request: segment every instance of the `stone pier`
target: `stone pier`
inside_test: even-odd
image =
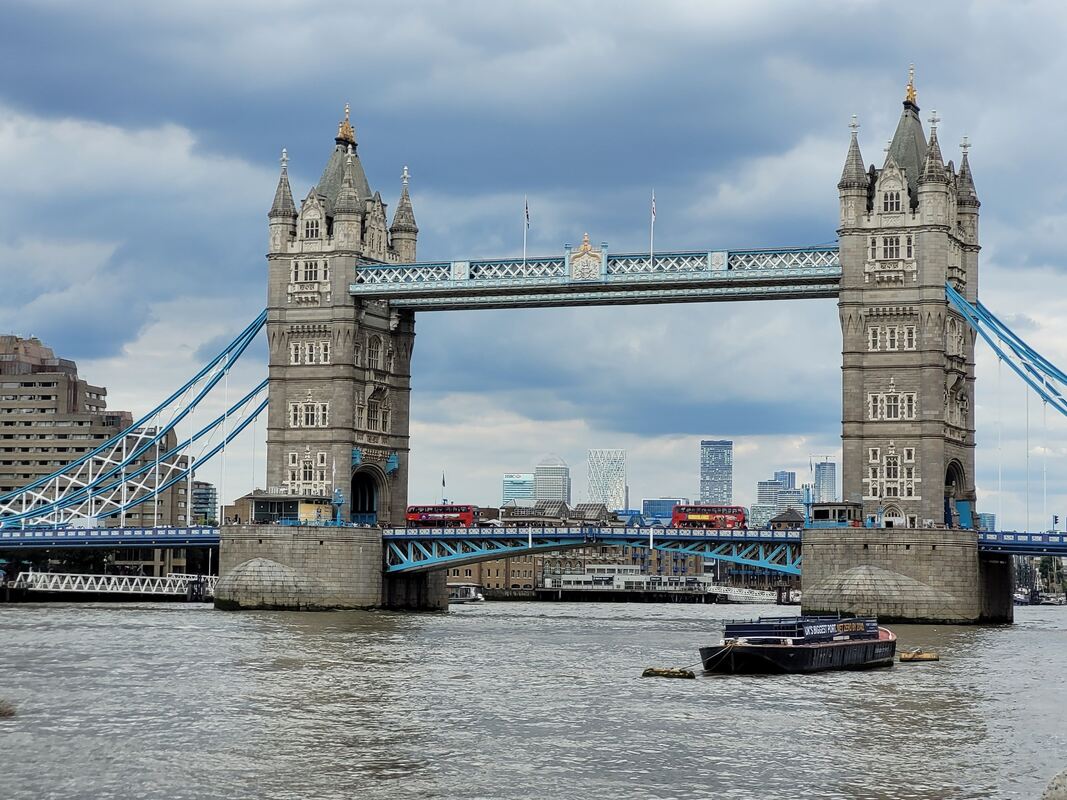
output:
[[[977,547],[977,535],[974,531],[933,529],[879,529],[853,528],[807,530],[803,532],[803,581],[802,610],[806,614],[839,612],[878,616],[881,621],[954,624],[1009,622],[1013,619],[1011,559],[1007,556],[981,556]]]
[[[382,573],[383,553],[380,531],[376,528],[258,525],[223,525],[219,553],[219,581],[215,595],[215,607],[227,610],[256,609],[311,610],[391,608],[410,610],[435,610],[447,608],[447,591],[443,572],[388,577]]]

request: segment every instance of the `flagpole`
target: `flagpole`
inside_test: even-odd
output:
[[[653,188],[651,198],[650,240],[650,269],[652,269],[654,265],[654,227],[656,215],[655,193]]]
[[[526,267],[527,255],[527,237],[529,226],[529,219],[528,196],[524,194],[524,211],[523,234],[523,266]]]

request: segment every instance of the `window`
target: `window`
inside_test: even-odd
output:
[[[302,466],[302,480],[305,482],[310,482],[314,480],[314,471],[310,461],[305,461]]]
[[[903,393],[903,413],[905,419],[914,419],[916,410],[915,407],[915,393]]]
[[[319,221],[314,219],[310,220],[306,220],[304,228],[305,239],[315,239],[319,238],[320,232]]]
[[[377,337],[372,337],[368,344],[368,350],[367,357],[368,361],[367,366],[376,369],[381,369],[381,340]]]
[[[878,466],[869,467],[868,477],[871,479],[878,479],[880,470]]]
[[[899,191],[886,191],[883,196],[883,212],[899,212],[901,209],[901,197]]]
[[[361,344],[357,341],[354,345],[354,352],[353,359],[354,365],[358,367],[361,366]]]
[[[330,276],[329,263],[330,262],[326,261],[321,262],[322,266],[322,281],[330,281]],[[909,241],[910,243],[910,236]]]
[[[301,364],[301,343],[294,341],[290,343],[290,364]]]
[[[326,466],[327,457],[327,453],[319,451],[316,455],[316,462],[317,466],[322,467]]]
[[[916,331],[915,326],[904,326],[904,345],[903,349],[908,350],[916,350]]]
[[[304,403],[289,403],[290,419],[290,427],[329,427],[329,403],[322,403],[306,402]]]
[[[306,282],[311,282],[318,281],[318,261],[304,261],[303,280]],[[318,238],[316,237],[308,237],[311,238]]]
[[[882,238],[882,259],[900,259],[900,236],[887,236]]]
[[[320,364],[330,364],[330,341],[324,341],[320,343]]]
[[[291,467],[297,466],[299,459],[298,452],[288,452],[288,465]]]
[[[911,260],[914,256],[913,241],[913,237],[910,235],[906,237],[906,258]]]
[[[896,394],[889,394],[885,396],[885,418],[888,420],[894,420],[899,418],[899,396]]]
[[[318,362],[319,354],[319,343],[312,341],[305,344],[306,350],[305,363],[310,364],[314,364]]]
[[[300,263],[294,260],[291,265],[291,282],[295,283],[300,280],[300,272],[301,268]]]
[[[880,460],[880,448],[869,448],[868,453],[868,457],[870,462],[874,463],[878,463]]]
[[[915,453],[914,448],[906,447],[903,451],[903,458],[904,462],[914,462],[914,455]]]
[[[869,328],[869,351],[876,351],[880,350],[881,330],[879,327],[873,326]]]
[[[886,328],[886,349],[889,350],[894,351],[898,349],[898,328],[895,326],[890,326]]]
[[[380,423],[380,404],[374,401],[370,401],[367,406],[367,428],[373,430],[378,430]]]
[[[389,431],[390,414],[388,407],[383,407],[381,410],[381,429],[384,433]]]
[[[899,457],[887,455],[885,461],[885,478],[889,480],[895,480],[899,478]]]
[[[876,237],[870,237],[870,259],[873,260],[877,258],[877,241]]]

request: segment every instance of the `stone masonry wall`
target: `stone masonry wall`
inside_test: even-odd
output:
[[[382,540],[378,529],[299,526],[245,525],[225,525],[221,531],[219,558],[220,583],[216,591],[216,605],[221,608],[278,608],[301,609],[344,608],[374,608],[382,605]]]
[[[803,613],[837,613],[875,614],[885,621],[972,623],[983,621],[1011,621],[989,618],[989,608],[1003,609],[1003,603],[983,602],[983,591],[1001,592],[1000,586],[988,586],[981,578],[976,533],[972,531],[935,529],[856,529],[806,530],[803,535]]]

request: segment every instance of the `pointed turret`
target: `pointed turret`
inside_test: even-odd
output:
[[[919,110],[914,83],[914,71],[912,67],[909,71],[909,81],[907,85],[902,114],[893,138],[887,150],[886,163],[892,162],[906,171],[910,199],[913,207],[918,203],[917,189],[918,180],[921,173],[928,147],[918,114]]]
[[[931,134],[922,169],[919,179],[919,183],[947,183],[947,176],[937,137],[937,124],[940,120],[934,110],[930,118],[931,128]]]
[[[850,144],[841,178],[838,184],[838,189],[863,189],[865,192],[869,184],[868,177],[858,143],[857,133],[859,125],[854,114],[850,126],[852,130]]]
[[[390,229],[392,246],[401,262],[409,263],[415,261],[416,253],[416,244],[418,229],[415,219],[408,189],[410,174],[405,164],[401,175],[402,185],[402,190]]]
[[[354,171],[354,147],[349,143],[345,160],[341,184],[334,206],[334,229],[337,247],[351,251],[359,249],[362,243],[362,222],[364,202],[359,196],[355,188]]]
[[[340,190],[337,196],[334,209],[336,214],[351,213],[361,213],[362,203],[356,190],[354,181],[353,146],[349,145],[345,162]]]
[[[958,202],[960,206],[966,206],[976,208],[980,207],[969,163],[968,152],[970,145],[968,138],[964,137],[961,146],[963,153],[958,178]]]
[[[269,218],[295,218],[297,213],[291,190],[287,172],[287,164],[288,160],[287,151],[283,147],[281,158],[281,171],[273,203],[268,215]]]

